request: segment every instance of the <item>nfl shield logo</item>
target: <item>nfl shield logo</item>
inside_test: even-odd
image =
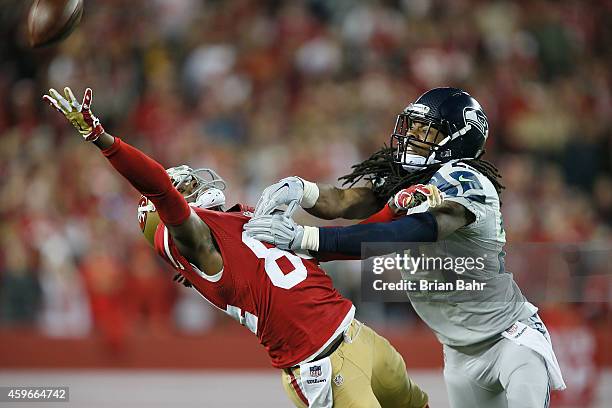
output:
[[[315,365],[317,366],[311,366],[310,369],[310,376],[313,377],[319,377],[322,373],[321,366],[319,365]]]

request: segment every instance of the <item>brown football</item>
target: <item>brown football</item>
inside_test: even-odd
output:
[[[30,45],[33,47],[39,47],[49,45],[57,42],[67,37],[75,28],[81,19],[83,11],[83,0],[34,0],[28,15],[28,29]]]

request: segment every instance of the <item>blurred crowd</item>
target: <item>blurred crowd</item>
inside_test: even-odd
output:
[[[215,169],[228,182],[228,201],[254,204],[264,186],[293,173],[312,180],[334,183],[354,165],[387,143],[398,113],[425,90],[446,85],[464,88],[482,103],[491,123],[486,158],[499,166],[506,187],[502,208],[509,243],[554,242],[597,245],[609,254],[612,222],[611,134],[612,130],[611,2],[585,1],[373,0],[369,1],[279,0],[111,0],[88,2],[80,27],[58,46],[37,50],[28,49],[23,17],[27,4],[10,0],[0,13],[0,212],[0,326],[34,325],[49,336],[84,336],[98,331],[117,347],[126,335],[143,331],[163,333],[171,329],[198,333],[225,321],[189,290],[172,282],[170,269],[160,263],[141,236],[135,214],[139,195],[111,169],[95,148],[85,143],[65,119],[40,101],[47,88],[70,86],[78,96],[87,86],[93,89],[93,110],[109,133],[120,136],[169,167],[181,164]],[[359,296],[359,264],[338,262],[328,267],[342,293]],[[410,319],[404,308],[372,304],[362,310],[379,319]],[[604,299],[612,292],[606,277],[602,280]],[[301,221],[317,222],[301,213]]]

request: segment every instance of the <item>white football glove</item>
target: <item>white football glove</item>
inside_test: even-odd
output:
[[[43,99],[59,112],[63,114],[68,120],[79,132],[86,141],[95,141],[104,131],[98,118],[91,112],[92,90],[87,88],[84,95],[82,104],[77,101],[73,93],[69,87],[65,87],[64,90],[65,97],[52,88],[49,91],[50,95],[44,95]]]
[[[304,195],[304,182],[301,178],[294,176],[282,179],[276,183],[271,185],[264,190],[257,203],[254,213],[254,217],[257,217],[270,214],[281,205],[287,205],[286,216],[290,217],[300,204]]]
[[[283,214],[274,214],[272,215],[266,215],[252,218],[249,222],[244,225],[244,230],[248,236],[261,241],[270,243],[281,249],[288,250],[297,250],[302,249],[302,242],[304,235],[304,227],[298,224],[291,218]]]

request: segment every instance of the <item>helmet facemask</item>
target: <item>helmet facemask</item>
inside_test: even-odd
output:
[[[202,208],[222,207],[225,203],[225,197],[223,192],[227,186],[225,182],[213,169],[205,168],[193,169],[186,165],[173,167],[166,170],[172,181],[175,188],[179,191],[184,194],[185,199],[192,205]],[[187,194],[183,193],[188,189],[192,189]]]
[[[214,171],[207,168],[193,169],[185,165],[173,167],[166,170],[174,186],[184,197],[190,206],[222,210],[225,203],[225,196],[223,192],[226,187],[225,181]],[[149,244],[154,245],[154,238],[157,227],[160,221],[159,215],[157,214],[155,206],[147,197],[142,196],[138,206],[138,220],[142,231]],[[191,189],[188,194],[184,194],[186,189]]]
[[[395,127],[390,142],[391,146],[394,150],[394,162],[401,165],[406,171],[418,171],[432,164],[438,163],[451,154],[442,148],[449,140],[447,126],[431,117],[425,114],[427,107],[423,105],[410,104],[402,113],[398,115]],[[419,127],[419,135],[415,135],[415,127]],[[425,128],[423,136],[423,127]]]

